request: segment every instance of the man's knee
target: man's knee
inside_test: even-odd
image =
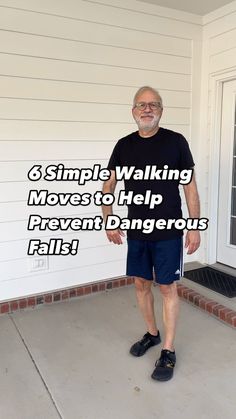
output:
[[[139,277],[135,277],[135,287],[137,292],[144,293],[150,292],[151,287],[152,285],[152,281],[144,279]]]
[[[176,297],[178,295],[177,290],[177,285],[175,280],[173,283],[169,284],[161,284],[159,285],[160,291],[163,297],[167,297],[171,298],[172,297]]]

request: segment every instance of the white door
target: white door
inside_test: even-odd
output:
[[[232,81],[226,82],[223,85],[222,117],[221,132],[220,165],[219,186],[218,226],[217,253],[217,261],[232,267],[236,268],[236,80]]]

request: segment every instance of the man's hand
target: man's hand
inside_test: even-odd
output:
[[[199,248],[200,244],[200,234],[198,230],[192,230],[187,232],[185,240],[185,248],[188,248],[187,254],[191,254],[193,253]]]
[[[122,236],[124,237],[125,235],[123,231],[119,229],[116,229],[112,230],[107,230],[106,233],[109,241],[119,245],[123,243],[121,237]]]

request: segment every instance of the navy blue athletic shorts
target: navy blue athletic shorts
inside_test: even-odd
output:
[[[140,277],[147,280],[154,280],[153,270],[155,273],[155,281],[159,284],[170,284],[176,280],[179,280],[183,274],[182,270],[183,262],[183,242],[182,237],[169,240],[154,241],[142,240],[127,239],[128,244],[127,265],[126,275]]]

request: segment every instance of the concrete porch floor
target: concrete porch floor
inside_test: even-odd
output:
[[[135,358],[129,354],[129,346],[145,333],[145,327],[136,305],[134,285],[69,301],[20,312],[0,317],[0,366],[0,419],[144,419],[148,418],[167,419],[235,419],[236,403],[236,341],[235,330],[182,300],[176,342],[177,363],[172,381],[161,383],[149,378],[162,346],[151,348],[143,357]],[[161,303],[158,287],[154,288],[157,318],[161,319]],[[159,326],[162,334],[164,328],[160,319]]]

